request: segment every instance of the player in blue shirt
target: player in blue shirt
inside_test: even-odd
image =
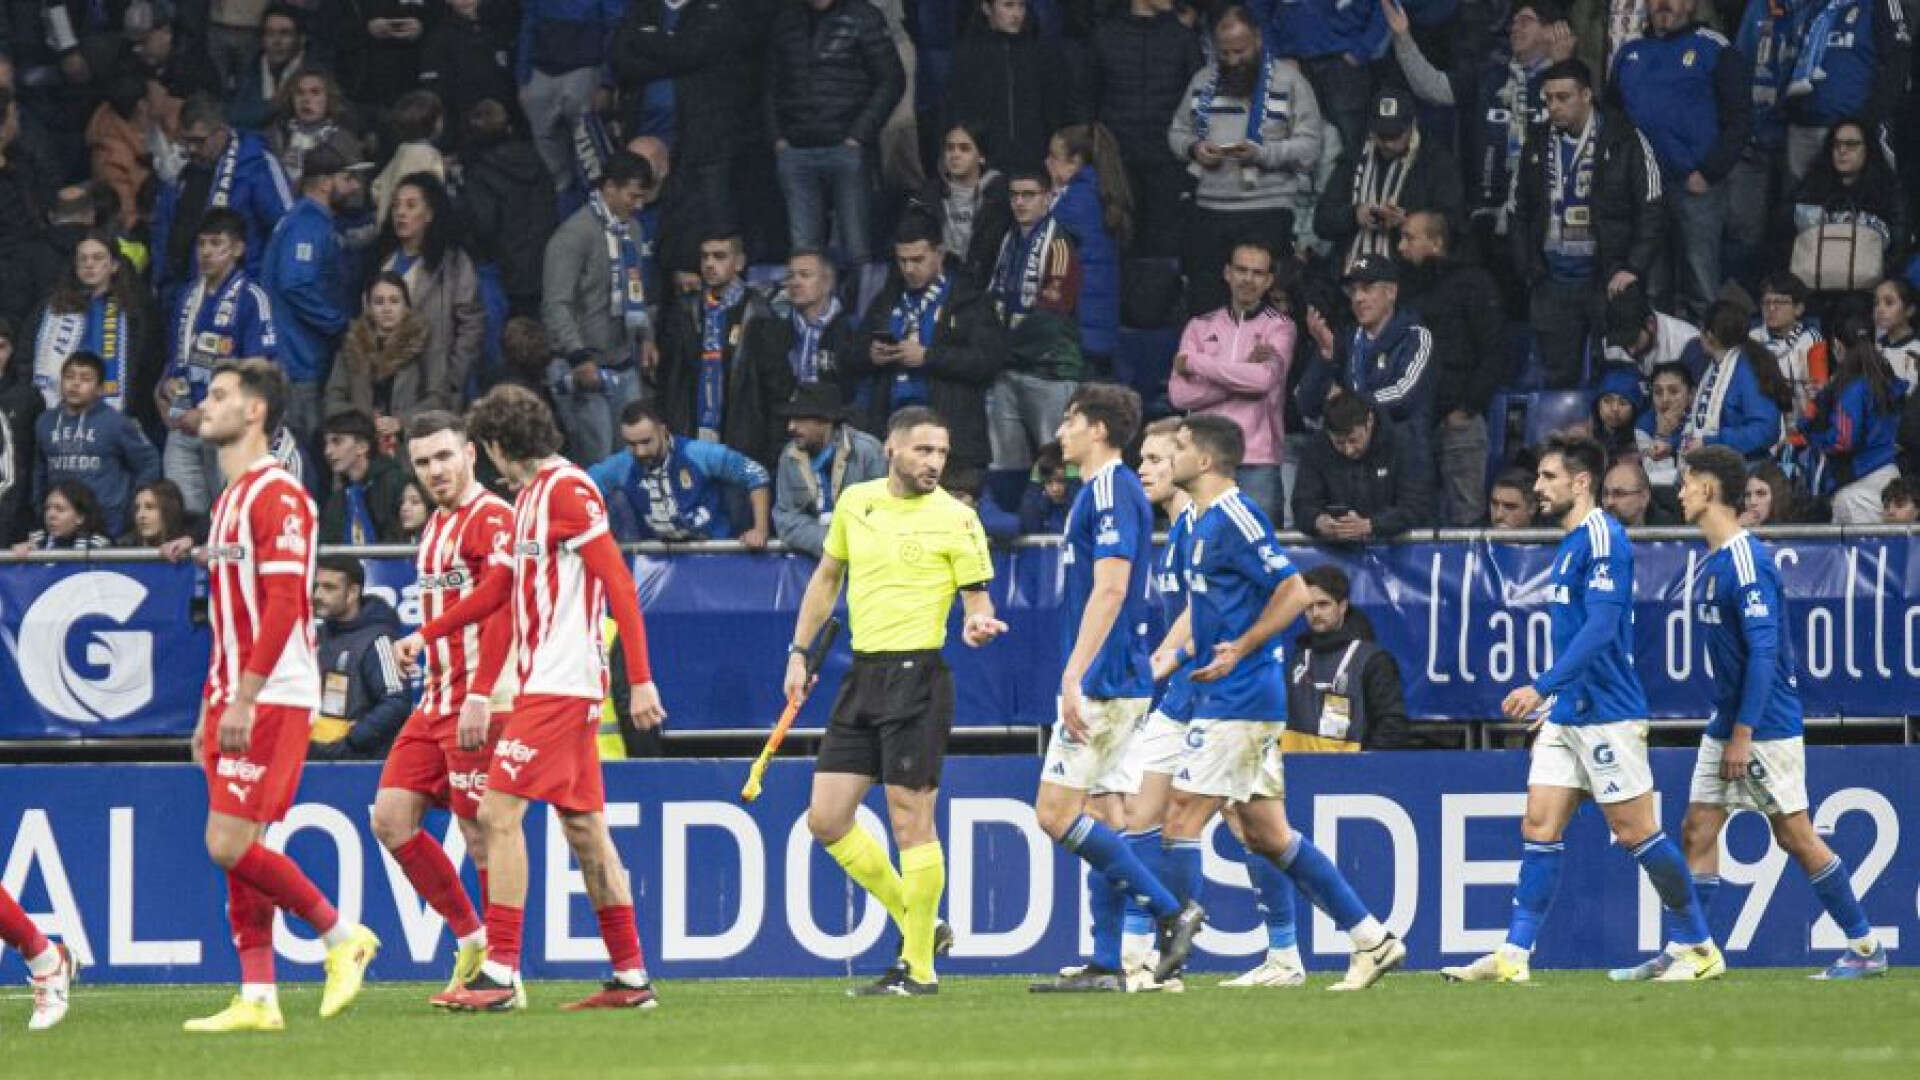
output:
[[[1529,957],[1557,886],[1567,825],[1585,797],[1597,802],[1614,836],[1646,871],[1671,919],[1670,964],[1660,977],[1667,982],[1715,978],[1724,973],[1724,960],[1710,938],[1681,852],[1659,827],[1646,742],[1647,701],[1633,665],[1633,552],[1623,527],[1594,504],[1606,467],[1605,449],[1588,437],[1555,437],[1549,441],[1539,463],[1535,487],[1543,512],[1566,530],[1553,562],[1548,589],[1554,665],[1532,685],[1513,690],[1503,702],[1503,713],[1513,721],[1544,716],[1533,746],[1522,835],[1523,853],[1507,939],[1500,949],[1465,966],[1441,969],[1450,981],[1526,982],[1530,979]]]
[[[1798,695],[1794,650],[1787,634],[1786,599],[1770,549],[1740,526],[1738,502],[1746,487],[1747,471],[1740,453],[1721,445],[1689,452],[1680,497],[1685,520],[1698,527],[1710,550],[1693,586],[1695,623],[1703,628],[1713,681],[1712,709],[1693,775],[1682,839],[1703,912],[1718,888],[1719,839],[1731,811],[1743,809],[1764,813],[1779,844],[1805,871],[1824,909],[1847,936],[1850,948],[1817,978],[1848,979],[1884,975],[1889,961],[1854,893],[1844,863],[1821,838],[1808,817],[1802,711]],[[1611,973],[1620,982],[1657,978],[1671,963],[1664,952],[1637,967]]]
[[[1308,601],[1307,589],[1277,543],[1265,515],[1237,489],[1233,478],[1244,454],[1244,434],[1231,418],[1206,414],[1187,417],[1177,433],[1172,478],[1194,499],[1194,520],[1183,567],[1190,605],[1169,635],[1169,641],[1191,640],[1194,654],[1192,717],[1164,828],[1170,879],[1190,896],[1200,881],[1201,839],[1212,817],[1231,802],[1239,814],[1243,842],[1249,851],[1270,861],[1351,937],[1355,947],[1346,976],[1331,989],[1356,990],[1371,986],[1405,959],[1406,947],[1369,913],[1329,858],[1287,823],[1280,738],[1286,724],[1287,696],[1280,634],[1300,617]],[[1179,962],[1163,955],[1154,974],[1163,983],[1179,968]]]
[[[1059,689],[1059,710],[1036,798],[1036,818],[1045,832],[1088,863],[1095,952],[1089,965],[1032,988],[1041,991],[1123,991],[1122,946],[1123,911],[1129,895],[1137,896],[1159,924],[1159,951],[1177,966],[1184,961],[1205,918],[1196,902],[1179,902],[1116,830],[1087,812],[1089,792],[1123,765],[1129,740],[1151,706],[1153,679],[1149,661],[1150,579],[1152,560],[1153,512],[1136,474],[1121,461],[1121,451],[1140,427],[1140,401],[1135,391],[1115,384],[1087,383],[1073,393],[1057,432],[1064,462],[1078,467],[1083,483],[1069,512],[1061,548],[1063,609],[1080,615],[1066,622],[1063,652],[1067,658]]]

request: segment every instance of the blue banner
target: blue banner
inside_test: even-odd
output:
[[[630,877],[650,967],[663,978],[874,974],[890,962],[898,941],[882,909],[855,888],[809,836],[804,815],[811,765],[789,758],[776,763],[759,803],[736,803],[744,761],[616,762],[606,766],[608,821]],[[203,778],[189,765],[0,767],[0,878],[49,932],[62,936],[100,982],[233,981],[238,972],[224,917],[224,883],[202,849]],[[1368,906],[1409,943],[1411,966],[1427,969],[1489,951],[1502,940],[1517,872],[1527,755],[1516,751],[1293,756],[1286,762],[1291,821],[1336,859]],[[1040,762],[1024,757],[955,759],[947,764],[937,820],[949,864],[945,913],[958,937],[947,975],[1050,971],[1088,948],[1082,865],[1041,833],[1030,808]],[[291,854],[349,918],[365,921],[384,941],[375,979],[443,979],[451,968],[452,939],[373,839],[369,824],[378,771],[372,764],[309,765],[296,805],[267,841]],[[1811,818],[1844,859],[1880,940],[1896,953],[1919,932],[1920,748],[1862,747],[1809,750]],[[1845,945],[1798,870],[1754,814],[1738,814],[1729,833],[1712,924],[1733,966],[1817,966]],[[1540,967],[1598,967],[1625,963],[1658,947],[1658,902],[1631,859],[1610,844],[1598,812],[1586,808],[1569,831],[1564,877],[1534,963]],[[536,977],[592,977],[606,965],[594,919],[554,817],[539,809],[527,819],[531,875],[526,910],[526,971]],[[1216,826],[1207,841],[1203,902],[1211,913],[1196,965],[1206,971],[1248,966],[1266,944],[1231,834]],[[1666,828],[1677,836],[1693,754],[1669,749],[1652,755]],[[323,950],[308,929],[283,917],[275,932],[284,978],[316,979]],[[1343,966],[1347,941],[1302,901],[1299,941],[1311,967]],[[472,880],[458,831],[437,813],[427,823]],[[862,824],[885,836],[878,796],[861,813]],[[17,956],[0,956],[0,983],[22,978]]]
[[[193,569],[153,563],[0,567],[0,635],[13,662],[0,672],[0,738],[186,734],[193,723],[207,647],[206,633],[188,622]],[[1304,547],[1288,549],[1301,566],[1337,562],[1353,580],[1353,602],[1370,617],[1382,643],[1399,662],[1408,709],[1416,720],[1494,719],[1504,693],[1544,672],[1553,661],[1544,594],[1553,546],[1476,541],[1375,546],[1350,552]],[[675,730],[765,730],[781,711],[785,647],[814,561],[801,555],[687,554],[634,557],[656,674]],[[1920,546],[1904,536],[1779,540],[1774,549],[1788,595],[1803,701],[1810,716],[1886,716],[1908,711],[1920,688]],[[957,616],[948,655],[957,679],[959,727],[1040,727],[1051,724],[1061,656],[1058,548],[1041,546],[997,552],[992,595],[1011,632],[983,650],[958,645]],[[1705,717],[1709,690],[1704,639],[1692,620],[1693,580],[1705,550],[1693,541],[1636,542],[1636,661],[1655,717]],[[419,618],[412,563],[404,559],[368,559],[368,590],[387,598],[410,626]],[[849,655],[843,645],[830,659],[798,727],[820,729]]]

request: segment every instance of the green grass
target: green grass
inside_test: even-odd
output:
[[[496,1077],[593,1079],[640,1074],[724,1080],[760,1078],[1122,1077],[1275,1076],[1485,1078],[1537,1073],[1551,1079],[1651,1080],[1661,1076],[1793,1077],[1797,1080],[1920,1075],[1920,975],[1897,969],[1890,978],[1867,983],[1819,985],[1799,971],[1742,971],[1717,984],[1613,987],[1599,973],[1541,973],[1532,987],[1448,986],[1430,973],[1399,974],[1365,995],[1326,994],[1324,975],[1304,990],[1223,991],[1201,976],[1184,995],[1033,997],[1022,979],[952,979],[937,999],[848,1000],[845,981],[815,980],[680,982],[664,986],[662,1007],[649,1013],[566,1014],[557,1005],[591,989],[585,984],[536,983],[530,1011],[506,1016],[441,1014],[424,1004],[425,984],[371,984],[349,1014],[319,1022],[317,986],[283,987],[284,1034],[217,1037],[184,1035],[179,1022],[224,1005],[229,988],[79,986],[69,1020],[50,1033],[28,1036],[24,993],[0,993],[0,1077],[189,1077],[199,1080],[257,1077]]]

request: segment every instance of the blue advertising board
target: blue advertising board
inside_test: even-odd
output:
[[[188,733],[194,721],[209,639],[188,617],[194,569],[158,564],[0,565],[0,739]],[[1373,546],[1346,552],[1306,547],[1288,549],[1302,566],[1334,561],[1353,581],[1353,603],[1369,616],[1382,644],[1399,662],[1409,714],[1416,719],[1467,720],[1497,717],[1506,691],[1546,670],[1553,659],[1544,597],[1553,546],[1476,541]],[[781,710],[785,647],[814,561],[801,555],[688,554],[634,556],[653,660],[675,731],[767,729]],[[1773,547],[1787,592],[1803,702],[1810,716],[1887,716],[1910,710],[1920,690],[1920,548],[1908,536],[1782,540]],[[948,654],[956,677],[958,726],[1039,728],[1051,724],[1062,653],[1058,548],[1034,545],[996,553],[992,596],[1011,631],[984,650],[964,649],[952,632]],[[1692,621],[1693,582],[1705,549],[1692,541],[1636,542],[1636,663],[1655,717],[1703,717],[1709,689],[1704,638]],[[409,626],[419,617],[413,566],[407,559],[368,559],[368,590],[389,600]],[[849,656],[844,645],[833,654],[797,726],[819,729]]]
[[[735,801],[744,761],[631,761],[606,766],[608,821],[630,876],[650,968],[663,977],[827,976],[879,972],[898,943],[881,908],[852,886],[808,834],[805,819],[810,763],[782,758],[755,805]],[[94,982],[232,981],[238,973],[224,918],[224,884],[202,849],[203,778],[184,765],[0,766],[0,881],[90,966]],[[1290,819],[1336,859],[1369,906],[1409,944],[1411,966],[1429,969],[1492,949],[1503,937],[1517,870],[1527,756],[1515,751],[1290,756],[1287,763]],[[947,975],[1049,971],[1083,953],[1089,941],[1081,863],[1045,838],[1030,810],[1040,764],[1032,757],[975,757],[948,762],[937,819],[949,864],[945,912],[958,937]],[[369,831],[377,765],[311,764],[294,808],[267,840],[292,854],[348,917],[365,921],[384,941],[376,979],[443,979],[450,969],[452,941]],[[1809,750],[1811,817],[1847,862],[1867,913],[1897,962],[1920,927],[1920,748],[1858,747]],[[1753,814],[1738,814],[1729,833],[1712,924],[1733,966],[1815,965],[1845,944],[1800,874]],[[1658,947],[1658,902],[1631,859],[1610,845],[1598,813],[1587,808],[1570,829],[1563,882],[1536,956],[1536,967],[1600,967],[1624,962]],[[605,966],[593,916],[554,819],[542,810],[528,817],[531,876],[526,911],[526,970],[534,977],[590,977]],[[1231,835],[1217,827],[1208,840],[1203,901],[1211,913],[1196,965],[1207,971],[1245,965],[1264,949],[1264,936]],[[1667,829],[1676,835],[1692,763],[1690,751],[1656,750],[1653,764]],[[275,935],[285,978],[317,978],[322,951],[308,929],[282,918]],[[1302,902],[1299,940],[1312,968],[1344,965],[1346,940]],[[446,817],[435,813],[428,825],[464,866],[464,849]],[[0,982],[21,977],[18,957],[0,957]],[[877,797],[860,818],[884,836]]]

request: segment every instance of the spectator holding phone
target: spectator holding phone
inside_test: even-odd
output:
[[[1298,528],[1321,542],[1357,544],[1398,536],[1414,528],[1432,525],[1434,489],[1427,460],[1417,444],[1425,436],[1418,429],[1406,430],[1384,420],[1377,409],[1358,395],[1343,392],[1331,399],[1326,408],[1323,435],[1310,441],[1300,464],[1293,496],[1294,519]]]
[[[1263,48],[1262,34],[1245,8],[1234,7],[1221,14],[1214,27],[1215,61],[1193,75],[1185,101],[1174,111],[1168,130],[1168,145],[1198,180],[1183,252],[1184,269],[1189,285],[1189,311],[1208,312],[1226,305],[1227,287],[1221,272],[1236,242],[1254,239],[1274,253],[1292,250],[1296,220],[1309,217],[1313,206],[1312,178],[1321,154],[1323,125],[1315,93],[1295,60],[1274,56]]]

